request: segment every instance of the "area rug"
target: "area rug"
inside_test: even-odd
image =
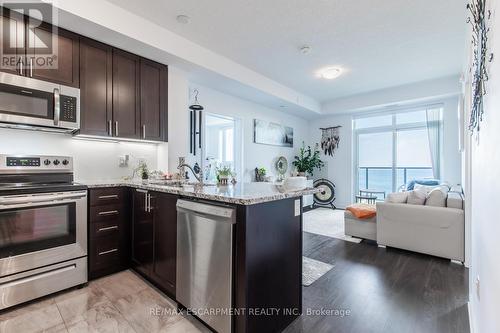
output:
[[[303,214],[303,231],[339,239],[351,242],[359,243],[363,240],[345,235],[344,230],[344,210],[338,210],[340,209],[333,210],[329,208],[316,208]]]
[[[303,266],[302,281],[302,285],[309,286],[322,276],[332,269],[334,266],[330,264],[326,263],[313,259],[303,256]]]

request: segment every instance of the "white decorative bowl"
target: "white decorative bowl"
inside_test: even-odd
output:
[[[305,189],[307,186],[307,177],[298,176],[296,177],[286,177],[283,183],[283,189],[286,191],[297,191]]]

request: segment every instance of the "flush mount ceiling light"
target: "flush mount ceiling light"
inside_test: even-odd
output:
[[[186,15],[178,15],[176,18],[177,22],[183,24],[188,24],[190,21],[190,17]]]
[[[306,45],[305,45],[301,47],[300,46],[299,50],[302,54],[306,55],[310,53],[312,49],[311,48],[310,46]]]
[[[319,71],[319,76],[325,79],[331,80],[336,78],[340,76],[342,73],[342,69],[337,67],[327,67],[329,68],[325,68]]]

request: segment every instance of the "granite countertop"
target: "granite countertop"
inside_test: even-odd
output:
[[[296,191],[285,191],[282,186],[269,183],[238,183],[235,185],[214,185],[212,184],[201,186],[195,184],[176,181],[169,182],[168,184],[147,183],[143,183],[139,181],[113,180],[105,181],[79,181],[77,182],[86,185],[90,188],[115,187],[124,186],[179,195],[189,197],[242,205],[249,205],[314,194],[320,190],[312,188]]]

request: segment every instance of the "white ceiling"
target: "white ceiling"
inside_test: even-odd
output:
[[[463,64],[465,43],[465,1],[459,0],[317,0],[313,1],[295,0],[214,0],[210,1],[188,0],[152,0],[148,1],[126,0],[108,0],[114,4],[143,17],[217,53],[235,61],[278,82],[323,102],[346,96],[460,73]],[[336,80],[328,81],[316,78],[316,70],[326,66],[340,66],[346,69],[346,73]],[[175,18],[181,13],[192,17],[188,25],[179,24]],[[305,55],[299,52],[299,47],[305,44],[312,47],[311,54]]]

